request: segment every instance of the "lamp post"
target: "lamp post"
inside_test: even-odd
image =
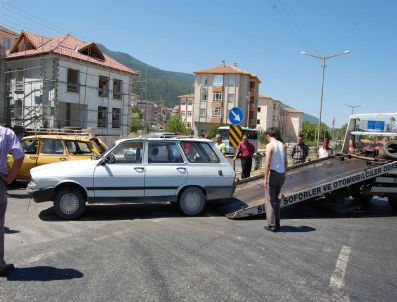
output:
[[[354,112],[354,108],[356,108],[364,105],[362,104],[356,105],[352,105],[344,103],[341,103],[351,108],[351,114],[352,116]]]
[[[301,54],[313,57],[321,60],[322,62],[322,80],[321,89],[320,106],[319,121],[317,130],[316,145],[317,150],[319,147],[320,132],[322,113],[323,98],[324,84],[324,80],[325,70],[326,64],[325,66],[326,60],[342,55],[347,54],[351,51],[347,50],[346,51],[332,55],[324,57],[325,56],[319,56],[307,53],[303,51],[300,52]]]

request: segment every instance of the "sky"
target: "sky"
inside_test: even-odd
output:
[[[261,81],[259,93],[280,100],[295,109],[319,117],[322,76],[321,60],[300,54],[301,51],[323,57],[341,53],[348,49],[350,53],[326,60],[324,87],[322,121],[331,126],[334,117],[336,128],[347,122],[352,109],[343,104],[362,105],[354,109],[354,113],[397,112],[397,17],[397,1],[391,0],[196,0],[119,0],[107,1],[101,0],[69,1],[23,0],[0,0],[0,24],[18,32],[23,29],[47,36],[70,33],[85,41],[101,43],[112,50],[125,52],[146,63],[164,70],[192,73],[199,70],[220,65],[223,59],[230,64],[237,63],[238,67],[257,75]]]

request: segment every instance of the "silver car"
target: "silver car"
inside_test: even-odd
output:
[[[104,154],[91,160],[66,162],[41,166],[31,170],[31,180],[27,189],[29,195],[33,198],[35,202],[53,201],[56,214],[65,219],[74,219],[80,217],[83,213],[87,203],[119,202],[144,202],[163,201],[178,202],[183,213],[190,216],[198,215],[203,211],[206,201],[232,197],[235,187],[235,173],[228,161],[218,150],[212,141],[206,139],[176,138],[146,138],[126,139],[121,141]]]

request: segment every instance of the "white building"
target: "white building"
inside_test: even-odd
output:
[[[5,103],[8,109],[6,118],[12,126],[27,128],[52,127],[61,128],[66,126],[86,128],[94,128],[97,135],[127,135],[129,131],[129,114],[131,98],[131,85],[138,73],[123,65],[101,52],[94,42],[83,42],[69,34],[48,38],[35,34],[23,31],[5,59],[5,69],[10,73],[6,83]]]
[[[180,118],[187,128],[192,128],[194,124],[193,114],[194,112],[194,105],[193,107],[194,99],[194,94],[187,94],[189,95],[184,95],[178,96],[179,102],[179,110]]]
[[[257,122],[256,129],[262,131],[266,131],[270,127],[280,127],[280,101],[271,98],[263,95],[259,95],[258,99],[257,118]]]
[[[303,124],[303,119],[304,113],[296,110],[292,108],[282,108],[280,111],[280,126],[281,134],[286,138],[288,142],[296,142],[298,135],[302,132]]]

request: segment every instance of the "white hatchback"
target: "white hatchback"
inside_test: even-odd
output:
[[[54,201],[55,212],[61,217],[67,219],[74,219],[80,217],[83,213],[87,203],[119,202],[144,202],[163,201],[178,202],[183,213],[190,216],[199,215],[203,210],[207,200],[222,199],[232,197],[235,189],[235,173],[228,161],[218,150],[212,141],[206,139],[180,138],[142,138],[122,140],[103,155],[87,161],[72,161],[46,165],[31,169],[31,181],[26,190],[35,202]]]

